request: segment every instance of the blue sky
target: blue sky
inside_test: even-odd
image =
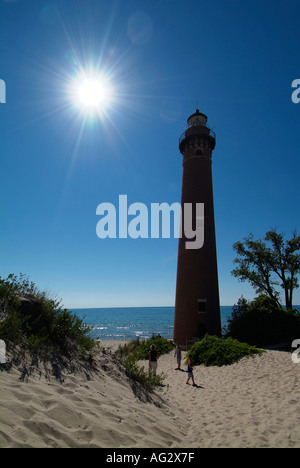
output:
[[[291,102],[292,81],[300,77],[299,40],[299,0],[227,0],[165,0],[139,1],[135,0],[9,1],[0,2],[0,78],[6,82],[6,104],[0,104],[1,163],[0,182],[0,275],[24,272],[40,287],[61,298],[66,307],[94,307],[174,305],[177,261],[177,239],[99,239],[96,235],[96,207],[103,202],[118,204],[119,194],[127,194],[129,203],[180,202],[182,167],[177,140],[186,127],[186,118],[198,108],[208,116],[208,124],[216,131],[217,143],[213,156],[213,175],[220,295],[221,305],[232,305],[242,294],[249,299],[255,296],[252,288],[231,276],[234,256],[232,244],[250,233],[259,238],[272,226],[289,236],[299,225],[299,140],[300,106]],[[70,94],[71,83],[80,72],[94,68],[108,76],[114,89],[114,99],[97,120],[88,118],[76,105]],[[299,289],[293,302],[300,304]]]

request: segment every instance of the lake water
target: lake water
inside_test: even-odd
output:
[[[174,317],[174,307],[136,307],[132,308],[103,308],[71,309],[79,318],[85,317],[84,322],[88,325],[94,327],[90,334],[93,338],[101,340],[131,340],[137,337],[144,339],[151,338],[153,333],[159,334],[165,338],[173,339]],[[221,306],[221,315],[222,327],[226,325],[228,317],[232,314],[232,306]]]

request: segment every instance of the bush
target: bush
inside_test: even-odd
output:
[[[251,356],[257,354],[261,354],[263,351],[256,348],[245,343],[241,343],[238,341],[231,338],[220,338],[210,335],[206,335],[201,341],[196,342],[186,354],[186,363],[191,356],[194,365],[219,366],[229,365],[234,363],[246,356]]]
[[[152,390],[156,386],[162,384],[163,376],[159,375],[153,376],[149,370],[145,372],[145,368],[139,365],[137,361],[144,360],[148,360],[151,345],[154,344],[159,356],[170,352],[175,346],[173,342],[163,338],[158,335],[153,335],[151,339],[142,341],[138,338],[123,346],[119,346],[116,354],[121,360],[125,366],[127,375],[134,381],[138,382],[148,390]]]
[[[262,295],[250,303],[244,299],[240,299],[237,305],[233,307],[233,311],[232,315],[228,321],[227,331],[225,336],[234,338],[240,341],[246,342],[252,345],[261,346],[274,345],[282,343],[290,343],[296,338],[300,337],[300,314],[295,310],[288,310],[277,307],[276,303],[266,296]]]
[[[152,338],[147,340],[141,341],[138,337],[136,340],[132,340],[128,345],[122,347],[120,346],[117,352],[118,356],[132,355],[138,360],[144,360],[148,359],[150,348],[153,343],[159,355],[166,354],[173,350],[175,346],[173,342],[169,340],[163,338],[158,335],[153,334]]]
[[[136,357],[129,355],[122,359],[126,371],[126,375],[135,382],[137,382],[143,386],[146,390],[151,391],[156,386],[161,385],[163,380],[163,376],[159,375],[153,376],[152,371],[148,370],[147,372],[144,367],[145,366],[140,367],[137,362]]]
[[[116,355],[120,358],[122,359],[128,357],[126,356],[132,355],[136,352],[139,347],[141,343],[139,338],[138,336],[135,340],[131,340],[129,343],[122,346],[122,345],[119,346],[117,352],[116,350]]]
[[[23,275],[18,276],[10,275],[5,279],[0,278],[0,338],[15,345],[21,344],[30,350],[36,352],[45,347],[57,349],[66,354],[75,351],[92,351],[95,343],[88,335],[90,328],[84,325],[84,319],[79,319],[76,315],[61,307],[61,302],[49,298],[46,293],[38,290],[34,283],[31,282]]]
[[[136,349],[136,356],[139,360],[148,359],[150,348],[152,344],[154,344],[156,349],[156,350],[160,356],[164,354],[168,354],[170,351],[174,349],[174,344],[172,341],[162,338],[163,337],[153,335],[151,339],[143,341],[141,341],[139,346]]]

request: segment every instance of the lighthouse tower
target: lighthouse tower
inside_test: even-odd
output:
[[[179,240],[177,272],[174,331],[174,342],[184,347],[191,345],[195,340],[201,339],[206,333],[221,336],[221,327],[218,280],[213,197],[212,172],[212,153],[216,143],[215,133],[207,126],[207,117],[198,110],[187,119],[188,127],[179,139],[179,149],[183,156],[183,169],[181,203],[182,209],[182,236]],[[195,231],[196,223],[196,204],[204,204],[204,221],[202,218],[202,228],[204,222],[204,242],[202,247],[197,249],[186,248],[186,241],[191,241],[184,236],[184,205],[188,203],[193,205],[193,227]]]

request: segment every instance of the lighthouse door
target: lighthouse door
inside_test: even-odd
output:
[[[206,324],[202,323],[200,323],[198,327],[198,336],[201,340],[204,337],[207,331],[207,329]]]

